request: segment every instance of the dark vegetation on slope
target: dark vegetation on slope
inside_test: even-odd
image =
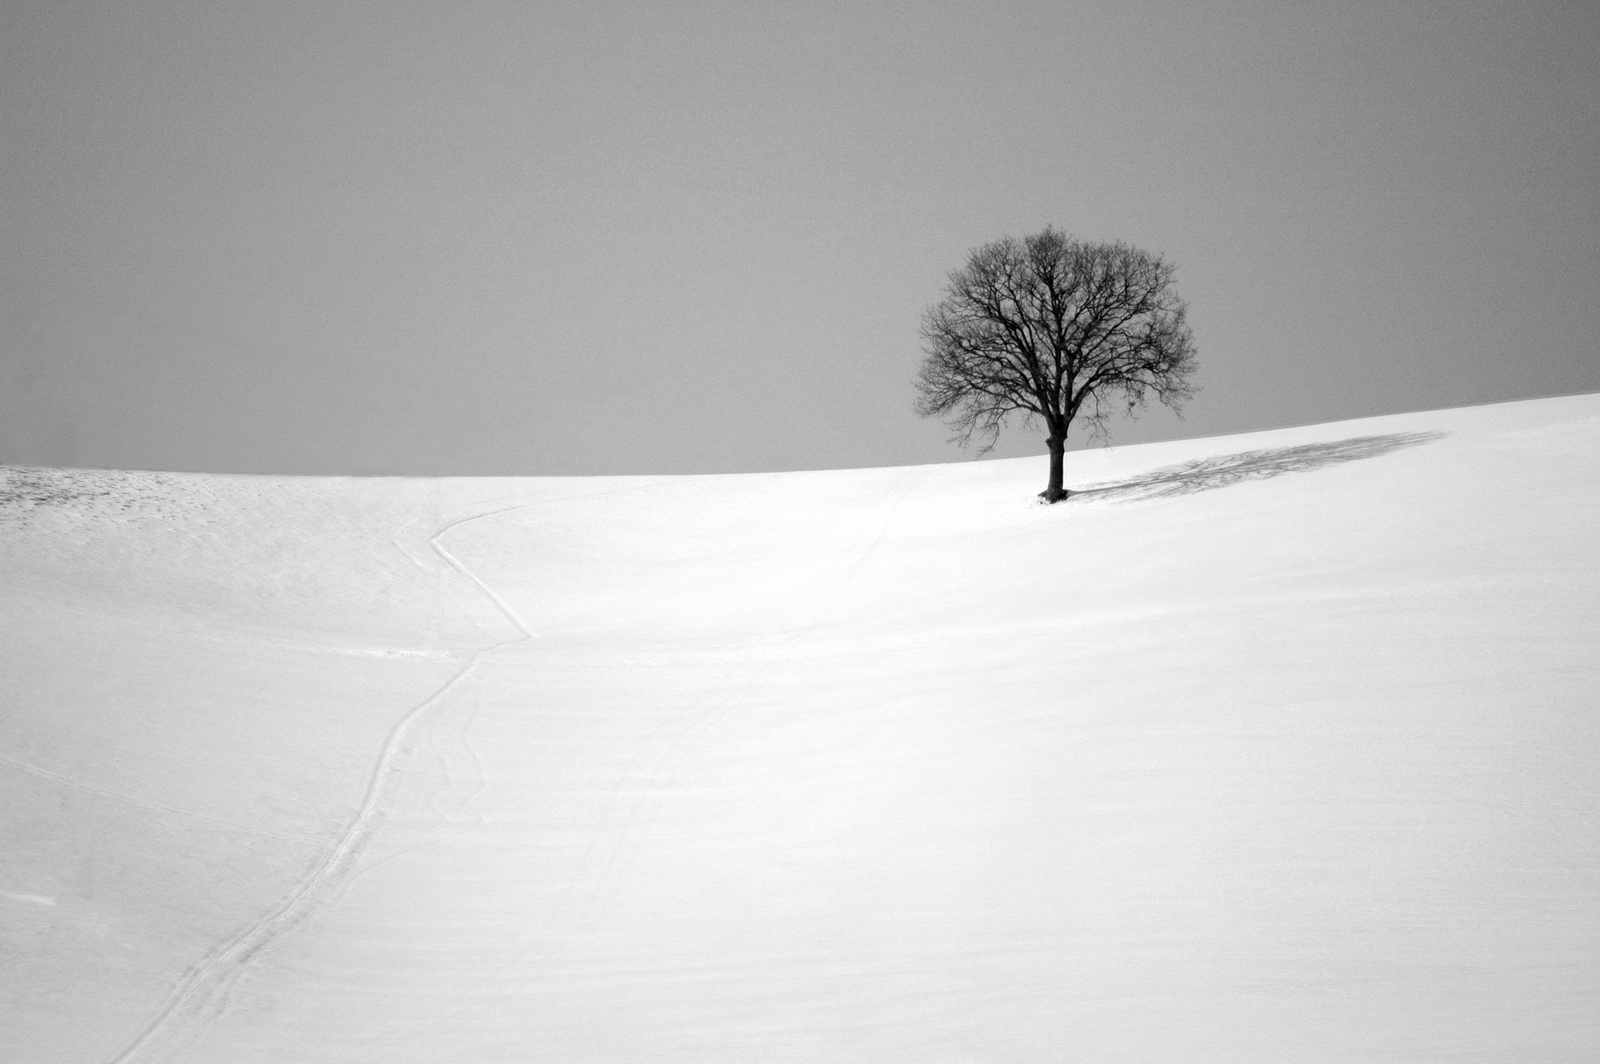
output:
[[[0,523],[21,524],[40,511],[57,508],[109,514],[156,510],[186,510],[182,478],[159,472],[23,467],[0,467]]]

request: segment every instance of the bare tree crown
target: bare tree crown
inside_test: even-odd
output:
[[[1079,419],[1098,435],[1113,412],[1131,413],[1151,397],[1176,410],[1194,391],[1189,381],[1195,367],[1195,346],[1186,319],[1187,307],[1173,289],[1174,267],[1161,258],[1124,243],[1083,242],[1049,227],[1022,240],[1006,237],[973,250],[964,266],[952,272],[942,300],[927,310],[922,325],[926,356],[918,374],[917,414],[946,418],[964,447],[976,436],[991,448],[1009,414],[1021,413],[1026,424],[1044,423],[1055,463],[1072,422]],[[1047,501],[1065,497],[1055,467]]]

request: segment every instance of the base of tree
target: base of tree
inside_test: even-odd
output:
[[[1037,494],[1039,499],[1045,504],[1053,504],[1067,500],[1072,493],[1064,488],[1057,494],[1048,489]]]

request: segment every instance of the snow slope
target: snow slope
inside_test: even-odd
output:
[[[1585,1061],[1600,1054],[1600,395],[1426,413],[1069,455],[1069,504],[1036,506],[1044,460],[816,473],[665,478],[354,480],[8,470],[0,487],[0,1061],[112,1064],[531,1062]]]

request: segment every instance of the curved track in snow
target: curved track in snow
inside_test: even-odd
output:
[[[531,640],[536,636],[504,601],[441,543],[442,538],[457,527],[534,505],[520,503],[450,521],[428,538],[429,547],[448,565],[478,588],[516,629],[519,634],[475,651],[454,674],[411,708],[389,730],[368,779],[359,807],[337,840],[307,876],[272,911],[216,947],[185,974],[150,1021],[107,1063],[134,1064],[164,1038],[180,1033],[183,1028],[223,1012],[230,987],[258,953],[309,916],[349,870],[370,837],[373,822],[395,763],[431,710],[471,675],[486,656],[504,647]]]

